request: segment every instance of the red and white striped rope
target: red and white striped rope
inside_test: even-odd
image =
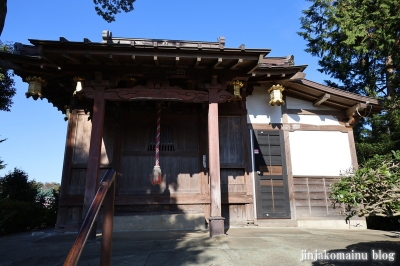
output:
[[[155,152],[156,150],[155,161],[156,161],[155,164],[157,166],[159,166],[159,156],[160,140],[161,122],[161,101],[157,102],[157,122],[156,139],[156,143]]]

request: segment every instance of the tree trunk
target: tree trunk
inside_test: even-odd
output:
[[[0,0],[0,37],[1,35],[4,27],[7,11],[7,0]]]
[[[394,97],[395,95],[395,87],[392,80],[393,78],[394,72],[394,68],[392,56],[389,55],[386,59],[385,65],[386,67],[386,78],[387,96],[390,97]]]

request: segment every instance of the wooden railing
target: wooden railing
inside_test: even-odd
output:
[[[102,225],[102,235],[101,250],[100,265],[111,265],[112,236],[114,208],[115,186],[115,169],[111,169],[106,172],[101,181],[97,192],[85,218],[78,235],[64,263],[64,266],[76,266],[86,242],[91,231],[96,218],[104,200],[103,218]]]

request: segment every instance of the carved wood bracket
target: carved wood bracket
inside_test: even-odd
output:
[[[362,111],[366,109],[366,104],[364,103],[359,103],[355,105],[346,110],[346,114],[348,118],[348,123],[347,121],[346,126],[353,126],[357,123],[360,116],[358,115],[360,111]]]
[[[175,89],[161,89],[139,88],[125,88],[123,89],[109,89],[105,91],[105,100],[114,101],[148,100],[176,101],[197,103],[204,102],[209,102],[209,93],[204,91],[191,90]],[[233,97],[231,93],[224,91],[219,91],[213,98],[219,103],[223,103],[227,101]],[[85,98],[94,99],[94,88],[90,87],[85,87],[82,91]]]

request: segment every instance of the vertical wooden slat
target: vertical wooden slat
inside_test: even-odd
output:
[[[309,183],[309,179],[310,178],[306,177],[307,193],[308,197],[308,201],[309,207],[308,205],[309,209],[309,213],[311,216],[311,203],[310,194]]]
[[[328,194],[326,190],[326,183],[325,178],[323,178],[324,194],[325,196],[326,210],[327,215],[329,212],[329,207],[328,202],[329,202],[328,198]]]

